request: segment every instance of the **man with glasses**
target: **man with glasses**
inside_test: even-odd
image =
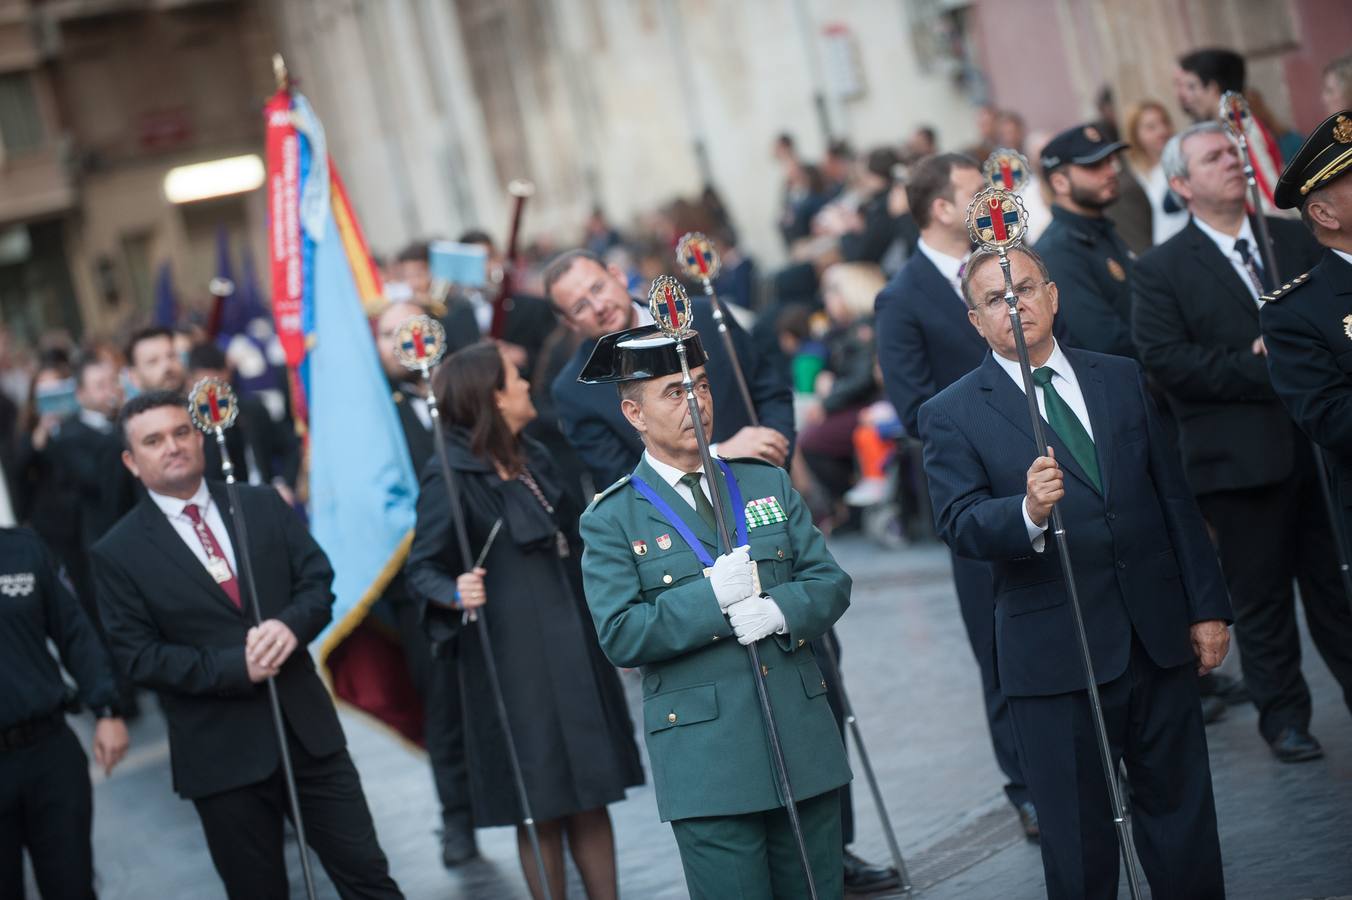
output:
[[[571,250],[553,259],[544,272],[545,289],[564,323],[583,338],[580,347],[551,384],[561,428],[590,471],[599,491],[633,470],[644,450],[640,437],[620,412],[611,390],[578,383],[577,378],[601,336],[653,322],[647,308],[628,294],[622,271],[586,250]],[[716,454],[726,458],[758,458],[779,466],[788,466],[794,433],[792,395],[775,362],[754,346],[749,336],[730,315],[725,318],[761,425],[751,426],[723,341],[717,339],[710,301],[698,296],[692,299],[694,329],[712,338],[706,341],[708,368],[719,415],[713,429]]]
[[[1228,647],[1229,606],[1224,580],[1174,447],[1160,425],[1139,366],[1133,360],[1060,346],[1052,332],[1060,296],[1038,254],[1021,247],[1010,252],[1010,265],[1038,402],[1050,448],[1035,447],[998,256],[983,250],[969,260],[962,283],[971,322],[992,349],[980,366],[920,407],[919,424],[937,531],[956,554],[991,562],[995,589],[994,622],[998,678],[1008,702],[1022,768],[1037,806],[1048,898],[1109,898],[1118,896],[1118,848],[1103,768],[1093,733],[1089,696],[1060,560],[1061,539],[1048,537],[1051,508],[1058,506],[1074,556],[1076,581],[1115,768],[1125,761],[1130,778],[1134,834],[1153,897],[1195,900],[1224,897],[1220,851],[1197,675],[1220,665]]]

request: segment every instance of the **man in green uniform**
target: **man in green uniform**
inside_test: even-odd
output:
[[[703,470],[696,434],[688,413],[676,343],[651,325],[601,337],[579,381],[618,384],[622,413],[641,436],[646,450],[635,471],[599,494],[582,518],[584,585],[602,649],[616,666],[642,669],[644,730],[661,818],[672,823],[692,898],[787,898],[808,896],[806,881],[777,782],[748,654],[742,645],[757,643],[818,894],[824,899],[843,896],[838,789],[852,776],[826,697],[826,685],[809,645],[841,616],[849,603],[850,577],[838,566],[784,470],[756,460],[720,463],[711,480]],[[684,338],[705,435],[711,432],[714,411],[698,335]],[[712,490],[719,492],[737,548],[720,556]]]

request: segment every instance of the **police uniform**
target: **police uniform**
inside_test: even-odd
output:
[[[1294,277],[1265,296],[1260,319],[1273,389],[1300,428],[1323,449],[1332,469],[1332,485],[1339,500],[1338,538],[1348,547],[1352,528],[1352,421],[1352,248],[1327,249],[1315,267]],[[1303,207],[1309,195],[1352,172],[1352,109],[1332,115],[1317,127],[1281,175],[1274,195],[1278,208]]]
[[[721,610],[704,569],[720,551],[716,534],[646,455],[635,469],[598,496],[581,518],[585,591],[603,651],[616,666],[641,668],[644,730],[661,819],[672,823],[691,897],[806,897],[806,883],[777,785],[749,658]],[[721,464],[712,484],[733,516],[728,530],[743,533],[759,573],[761,591],[781,610],[786,628],[758,643],[764,677],[773,709],[819,895],[824,898],[843,895],[839,789],[851,779],[844,747],[826,698],[827,685],[809,643],[825,633],[847,608],[851,581],[833,558],[783,469],[749,459]],[[668,377],[680,370],[673,340],[657,338],[652,326],[604,336],[579,377],[590,384]],[[704,363],[697,336],[685,338],[692,368]]]
[[[1135,258],[1109,218],[1103,216],[1089,217],[1053,204],[1051,221],[1034,247],[1042,257],[1062,297],[1057,319],[1065,323],[1067,344],[1074,347],[1135,358],[1136,353],[1130,337],[1131,311],[1131,270]],[[1110,141],[1092,124],[1063,131],[1048,142],[1040,157],[1045,179],[1063,165],[1093,165],[1128,146],[1120,141]]]
[[[56,661],[48,651],[49,639],[59,651],[62,663],[76,678],[81,699],[102,719],[116,715],[117,692],[110,661],[87,615],[59,575],[50,553],[34,533],[19,529],[0,529],[0,896],[23,896],[22,849],[29,851],[40,894],[45,897],[92,898],[91,791],[87,757],[63,717],[67,691]]]

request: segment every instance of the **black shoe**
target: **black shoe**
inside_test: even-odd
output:
[[[896,869],[892,867],[875,866],[859,858],[848,850],[843,850],[844,884],[846,891],[854,893],[869,893],[892,889],[900,886],[900,878]]]
[[[1223,718],[1227,708],[1227,704],[1219,696],[1209,695],[1200,697],[1200,703],[1204,725],[1209,725]]]
[[[1251,697],[1243,680],[1219,673],[1213,672],[1203,676],[1199,680],[1199,687],[1202,697],[1213,696],[1232,706],[1251,702]]]
[[[1027,839],[1032,842],[1040,842],[1040,831],[1036,809],[1032,801],[1025,801],[1016,807],[1021,825]]]
[[[1291,726],[1282,730],[1276,739],[1269,742],[1273,752],[1279,761],[1286,763],[1302,762],[1322,758],[1324,753],[1320,744],[1306,729]]]
[[[448,869],[460,866],[478,857],[478,852],[473,828],[459,825],[454,826],[447,824],[441,832],[442,856],[443,865]]]

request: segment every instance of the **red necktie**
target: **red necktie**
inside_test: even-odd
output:
[[[238,582],[214,534],[202,517],[200,509],[194,504],[187,504],[182,512],[190,519],[208,558],[208,570],[214,577],[221,588],[238,607],[242,608],[241,597]],[[227,574],[228,578],[217,577],[217,571]]]

